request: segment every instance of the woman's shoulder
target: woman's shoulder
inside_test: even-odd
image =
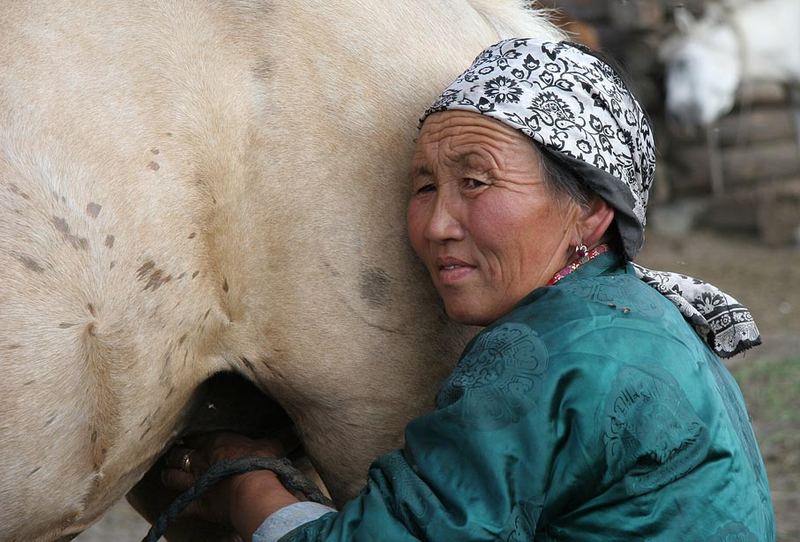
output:
[[[512,322],[526,325],[539,335],[547,335],[554,330],[559,330],[555,338],[562,337],[565,327],[579,329],[581,333],[591,333],[595,330],[610,333],[626,334],[638,329],[663,329],[667,335],[677,335],[684,339],[693,336],[694,332],[674,305],[667,299],[637,277],[630,266],[624,266],[612,272],[563,281],[559,284],[538,289],[526,298],[509,313],[495,323],[493,327],[502,326]]]
[[[540,289],[509,313],[479,334],[470,345],[474,355],[487,348],[493,351],[521,352],[519,344],[535,344],[537,352],[546,352],[547,359],[559,361],[550,369],[559,372],[583,368],[593,373],[599,370],[615,372],[623,367],[638,366],[651,357],[658,358],[656,364],[668,368],[674,363],[682,364],[691,358],[701,362],[708,356],[708,348],[671,302],[635,276],[631,269],[622,268],[614,272],[587,277]]]
[[[655,314],[661,316],[664,309],[673,305],[667,299],[637,277],[632,266],[626,265],[611,272],[598,275],[584,277],[570,281],[564,281],[549,289],[547,299],[548,303],[561,303],[578,308],[590,309],[603,306],[613,309],[623,308],[636,309],[639,314],[646,316]]]

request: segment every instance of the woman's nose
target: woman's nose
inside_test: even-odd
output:
[[[437,197],[428,221],[425,232],[426,236],[431,242],[442,243],[449,241],[464,239],[464,229],[460,219],[460,214],[458,211],[458,207],[451,202],[449,198],[440,194]]]

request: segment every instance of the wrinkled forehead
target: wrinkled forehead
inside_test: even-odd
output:
[[[485,133],[505,139],[513,139],[526,137],[517,130],[500,121],[473,111],[457,110],[446,110],[430,114],[421,125],[418,141],[424,138],[451,136],[472,133]]]
[[[433,161],[448,165],[457,164],[475,167],[502,167],[514,154],[523,153],[528,154],[529,150],[536,150],[533,141],[523,133],[495,119],[473,112],[457,110],[451,110],[432,114],[423,123],[417,139],[411,168],[419,168]]]

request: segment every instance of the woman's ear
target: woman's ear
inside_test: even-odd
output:
[[[579,220],[577,226],[581,242],[585,245],[591,247],[599,243],[605,234],[614,219],[615,213],[613,208],[603,199],[599,197],[595,197],[584,210],[583,216]]]

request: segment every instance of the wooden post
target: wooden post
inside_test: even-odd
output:
[[[793,111],[794,125],[795,130],[794,139],[798,146],[798,150],[800,153],[800,83],[789,83],[789,93]]]
[[[706,142],[708,154],[709,168],[711,178],[712,196],[718,198],[724,195],[724,189],[723,168],[719,140],[719,131],[716,122],[706,128]]]

